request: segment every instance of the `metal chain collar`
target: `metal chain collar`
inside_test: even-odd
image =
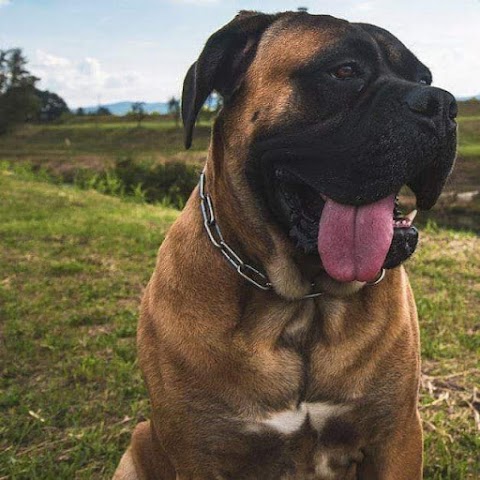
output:
[[[253,266],[243,261],[240,257],[226,242],[217,223],[211,198],[205,188],[205,170],[200,174],[199,189],[200,205],[205,229],[211,242],[222,254],[236,271],[241,276],[251,284],[264,291],[269,291],[273,289],[273,286],[266,275]],[[367,285],[375,285],[381,282],[386,274],[383,268],[378,278],[373,283],[367,283]],[[305,299],[318,297],[324,294],[324,292],[313,292],[300,298]],[[316,286],[312,283],[312,289]]]

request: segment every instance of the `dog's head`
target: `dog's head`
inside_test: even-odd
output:
[[[244,12],[210,38],[197,62],[190,68],[185,81],[182,104],[187,148],[191,143],[195,120],[205,100],[214,89],[224,97],[224,107],[217,121],[217,132],[222,135],[222,147],[232,160],[223,167],[241,176],[261,216],[291,238],[296,246],[309,253],[318,251],[324,267],[331,276],[340,281],[371,281],[382,268],[396,266],[410,255],[416,247],[417,233],[409,218],[403,218],[395,206],[395,199],[402,186],[408,185],[416,195],[418,209],[429,209],[434,205],[453,166],[456,147],[456,104],[452,94],[431,85],[431,73],[400,41],[388,32],[372,25],[351,23],[331,17],[289,12],[275,15]]]

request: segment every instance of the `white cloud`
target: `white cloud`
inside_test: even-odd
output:
[[[375,2],[371,1],[367,1],[356,4],[353,8],[354,11],[363,12],[372,12],[375,7]]]
[[[170,0],[175,4],[186,4],[205,5],[219,3],[220,0]]]
[[[36,50],[31,66],[32,73],[41,78],[39,88],[52,90],[65,98],[71,107],[82,105],[95,105],[99,100],[104,103],[119,99],[130,98],[131,94],[141,83],[141,77],[136,72],[128,71],[116,72],[106,70],[98,59],[91,57],[86,57],[78,60],[74,60],[58,56],[42,50]]]
[[[108,89],[130,88],[130,87],[134,86],[139,83],[140,76],[134,72],[129,73],[122,75],[109,75],[106,79],[104,83],[104,87]]]
[[[11,0],[0,0],[0,8],[3,7],[7,6],[11,4]]]
[[[76,64],[76,69],[79,75],[92,78],[100,79],[104,74],[101,67],[100,63],[97,59],[90,57],[86,57]]]
[[[41,50],[37,50],[36,55],[36,59],[39,64],[47,68],[66,67],[70,65],[70,61],[64,58],[55,56]]]

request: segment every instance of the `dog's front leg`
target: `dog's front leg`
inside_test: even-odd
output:
[[[151,428],[150,422],[146,421],[137,425],[133,433],[130,446],[122,457],[119,465],[114,475],[112,480],[184,480],[184,477],[176,476],[176,472],[159,443],[153,440],[154,434]]]
[[[401,426],[388,440],[366,452],[365,460],[359,466],[358,475],[358,480],[418,480],[422,479],[423,456],[423,444],[421,423],[420,418],[417,412],[411,421]]]

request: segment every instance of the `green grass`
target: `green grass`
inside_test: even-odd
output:
[[[0,241],[2,248],[0,259],[1,376],[0,413],[0,478],[31,479],[108,478],[121,451],[128,441],[131,429],[147,412],[147,398],[135,362],[135,335],[138,301],[154,265],[156,251],[177,211],[126,202],[99,194],[30,181],[22,181],[4,173],[0,177]]]
[[[148,414],[147,396],[135,361],[135,333],[139,298],[153,268],[158,247],[177,212],[157,206],[136,204],[92,192],[39,182],[4,170],[0,175],[0,319],[1,356],[0,411],[0,479],[109,479],[128,441],[134,425]],[[473,390],[480,380],[478,367],[480,296],[480,239],[472,234],[439,229],[429,226],[423,234],[419,250],[409,267],[421,319],[424,378],[422,393],[422,416],[425,422],[426,467],[425,478],[429,480],[475,479],[480,467],[478,461],[479,439],[475,424]]]
[[[459,124],[459,155],[465,158],[475,158],[480,160],[480,116],[470,116],[468,117],[460,117],[458,122]]]
[[[74,164],[92,168],[98,170],[110,165],[120,155],[128,154],[143,159],[151,159],[163,161],[176,157],[189,161],[197,161],[205,158],[210,136],[210,123],[204,119],[198,124],[192,149],[186,152],[183,145],[183,132],[181,128],[177,128],[172,120],[159,118],[155,120],[147,119],[142,123],[142,127],[138,129],[135,121],[118,117],[99,118],[97,122],[93,117],[72,118],[69,122],[47,125],[27,125],[7,135],[0,136],[0,158],[7,160],[27,160],[35,164],[41,164],[51,168],[65,169]],[[459,117],[459,155],[466,159],[480,159],[480,115],[476,115]]]
[[[459,117],[457,122],[461,123],[475,121],[479,121],[480,119],[480,115],[474,115],[470,116]]]
[[[476,157],[480,158],[480,144],[464,144],[459,146],[459,154],[464,157]]]
[[[138,128],[138,122],[129,120],[115,121],[102,120],[97,123],[93,120],[88,121],[90,122],[80,122],[48,125],[44,127],[53,130],[91,129],[94,128],[99,130],[112,129],[134,129]],[[140,128],[162,130],[178,128],[178,125],[172,120],[145,120],[141,122]],[[197,122],[197,126],[209,127],[211,122],[202,120],[202,121]]]
[[[205,158],[210,136],[210,125],[201,124],[196,128],[195,140],[190,151],[185,151],[183,144],[183,130],[167,122],[147,122],[138,129],[134,123],[124,121],[113,123],[88,123],[49,125],[26,125],[8,134],[0,136],[0,158],[11,161],[26,160],[37,165],[42,165],[52,168],[65,169],[72,165],[80,165],[97,170],[107,167],[117,158],[122,155],[133,155],[139,158],[165,161],[179,154],[182,160],[194,161]]]

